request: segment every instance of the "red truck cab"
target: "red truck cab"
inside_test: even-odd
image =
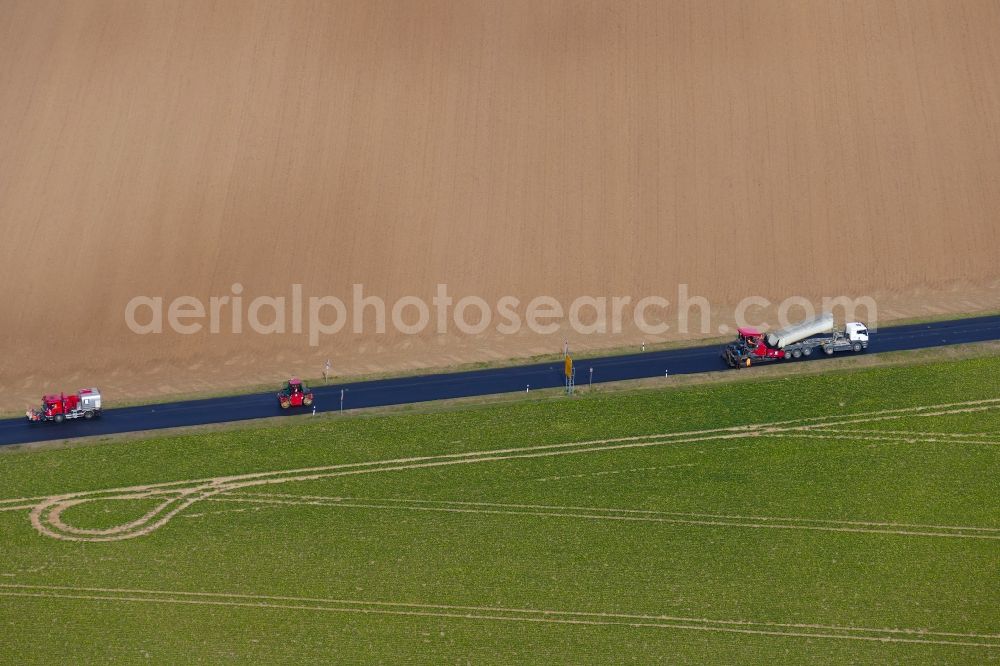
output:
[[[64,415],[74,410],[80,401],[76,395],[54,394],[43,396],[43,408],[45,416],[50,418],[59,415]]]

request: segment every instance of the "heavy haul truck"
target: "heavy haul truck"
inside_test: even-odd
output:
[[[860,322],[848,322],[842,331],[835,328],[832,314],[826,313],[795,325],[765,334],[752,327],[739,327],[736,341],[726,346],[722,352],[722,357],[731,368],[749,367],[755,364],[806,357],[818,350],[828,355],[843,351],[862,352],[868,348],[869,332],[867,326]]]

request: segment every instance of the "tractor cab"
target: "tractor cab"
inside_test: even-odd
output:
[[[774,354],[774,349],[767,342],[767,338],[762,332],[755,328],[751,327],[742,327],[737,329],[737,344],[742,347],[746,353],[752,353],[758,356],[770,356]]]
[[[308,406],[312,405],[313,401],[313,394],[304,384],[299,378],[293,377],[287,381],[283,388],[278,395],[279,404],[282,409],[287,409],[291,407]]]
[[[741,327],[737,329],[737,338],[739,342],[750,348],[755,348],[762,342],[763,334],[755,328],[751,327]]]
[[[77,408],[79,400],[76,395],[54,394],[48,394],[43,396],[42,408],[41,410],[45,417],[54,417],[61,414],[65,414],[70,412]]]
[[[58,394],[48,394],[43,396],[40,412],[47,416],[53,416],[54,414],[62,411],[62,400]]]
[[[845,332],[849,340],[853,342],[859,342],[867,344],[869,340],[869,332],[865,324],[860,322],[851,322],[846,324],[845,328]]]

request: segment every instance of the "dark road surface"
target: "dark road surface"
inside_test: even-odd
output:
[[[285,412],[279,408],[275,395],[285,377],[275,377],[275,391],[269,393],[186,401],[106,410],[101,418],[90,421],[76,420],[59,425],[51,423],[30,424],[23,418],[0,420],[0,445],[64,439],[79,437],[236,421],[301,413],[306,410]],[[340,407],[341,388],[346,388],[344,410],[520,391],[563,386],[563,362],[556,362],[453,373],[376,380],[313,388],[318,412],[337,411]],[[668,371],[672,375],[729,370],[720,357],[721,345],[714,345],[582,360],[576,362],[577,384],[582,387],[588,383],[592,367],[594,383],[662,376]],[[873,334],[868,353],[918,349],[943,345],[986,341],[1000,339],[1000,315],[956,320],[881,328]],[[781,363],[822,362],[823,353],[810,357]],[[40,387],[40,392],[54,390],[60,387]]]

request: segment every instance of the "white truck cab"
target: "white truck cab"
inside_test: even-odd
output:
[[[869,333],[865,324],[860,322],[851,322],[846,324],[845,331],[850,341],[867,343],[869,340]]]

